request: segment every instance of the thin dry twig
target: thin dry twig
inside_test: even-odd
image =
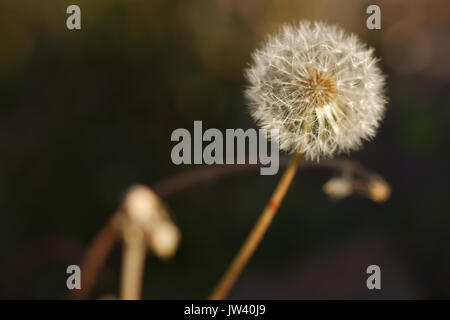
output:
[[[280,181],[254,227],[247,238],[236,256],[212,293],[210,299],[215,300],[220,300],[225,299],[229,292],[261,241],[272,221],[296,173],[301,155],[299,154],[295,154],[289,164]]]

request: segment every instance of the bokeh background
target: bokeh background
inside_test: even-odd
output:
[[[62,1],[0,0],[0,298],[66,298],[66,266],[80,262],[83,251],[114,211],[127,187],[136,182],[150,185],[195,166],[174,166],[170,159],[170,132],[181,127],[192,130],[194,120],[202,120],[204,128],[255,128],[245,106],[243,70],[266,34],[277,30],[281,24],[307,18],[335,23],[356,34],[375,48],[388,79],[389,102],[386,117],[375,140],[350,157],[385,177],[392,187],[392,198],[382,205],[360,196],[352,196],[339,201],[331,200],[320,188],[334,173],[324,170],[300,170],[271,228],[232,292],[230,298],[296,299],[300,298],[389,299],[450,298],[450,154],[449,149],[450,3],[445,0],[426,1],[396,0],[389,1],[211,0],[179,1],[155,0]],[[255,222],[280,176],[261,176],[254,171],[198,186],[165,199],[183,235],[179,250],[172,261],[165,263],[150,255],[147,261],[143,292],[145,299],[206,298]],[[118,294],[121,252],[118,244],[103,269],[92,298]],[[82,13],[82,30],[69,32],[66,27],[66,7],[71,4],[80,5]],[[382,273],[382,291],[369,291],[366,287],[366,267],[371,264],[380,265]],[[381,7],[381,30],[368,30],[366,9],[372,3]]]

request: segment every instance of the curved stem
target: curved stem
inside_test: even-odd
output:
[[[225,299],[234,284],[251,257],[258,246],[271,223],[296,173],[301,155],[296,153],[292,158],[280,181],[254,227],[228,269],[213,292],[210,298],[214,300]]]

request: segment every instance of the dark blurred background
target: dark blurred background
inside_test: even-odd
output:
[[[202,120],[204,128],[250,128],[255,126],[247,111],[242,93],[245,86],[243,70],[266,34],[277,30],[281,24],[307,18],[335,23],[356,34],[374,48],[388,79],[389,100],[386,117],[375,140],[350,157],[385,177],[392,187],[392,198],[382,205],[360,196],[352,196],[339,201],[330,199],[320,188],[334,173],[318,169],[300,170],[272,226],[231,294],[230,298],[353,298],[366,299],[450,298],[450,243],[449,132],[450,3],[444,0],[428,1],[395,0],[391,1],[210,0],[178,1],[157,0],[53,1],[0,0],[0,298],[66,298],[66,266],[79,263],[83,251],[117,207],[126,188],[135,182],[150,185],[195,166],[174,166],[170,159],[172,130],[180,127],[192,130],[194,120]],[[152,299],[207,297],[254,223],[280,176],[261,176],[256,172],[249,172],[198,186],[165,199],[182,234],[179,250],[172,261],[165,263],[150,255],[147,260],[143,298]],[[121,251],[118,244],[106,264],[92,296],[118,295]],[[372,264],[380,265],[382,273],[382,291],[369,291],[366,287],[366,267]],[[69,32],[66,27],[66,9],[71,3],[81,6],[82,30]],[[381,30],[368,30],[366,9],[372,3],[381,7]]]

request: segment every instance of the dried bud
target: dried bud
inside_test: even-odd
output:
[[[161,222],[158,227],[152,233],[148,235],[148,239],[150,247],[152,247],[156,255],[162,259],[170,259],[175,253],[179,242],[180,234],[177,228],[171,223],[165,222]]]
[[[339,199],[344,198],[350,195],[353,191],[352,181],[349,178],[345,177],[334,177],[324,184],[322,188],[324,192],[324,193],[333,198]]]
[[[388,200],[391,194],[391,189],[387,182],[379,178],[376,178],[369,183],[368,188],[368,197],[374,201],[380,203],[384,202]]]
[[[126,221],[123,224],[123,233],[126,239],[129,232],[135,233],[142,231],[149,247],[159,258],[164,259],[170,258],[175,254],[180,238],[180,233],[176,225],[172,222],[165,206],[156,194],[151,190],[145,186],[141,185],[137,185],[130,188],[125,198],[122,206],[122,210],[125,214]]]

